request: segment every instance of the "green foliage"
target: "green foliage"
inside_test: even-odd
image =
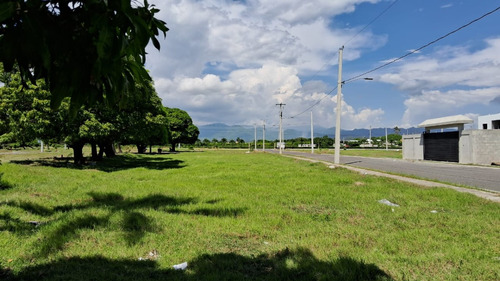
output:
[[[191,118],[187,112],[183,110],[176,108],[170,108],[166,107],[167,119],[168,127],[170,134],[170,138],[171,150],[175,152],[175,145],[179,143],[194,144],[198,138],[199,133],[199,129],[194,125]]]
[[[70,97],[70,108],[74,116],[83,104],[101,101],[107,104],[123,104],[127,99],[128,95],[134,91],[137,84],[142,85],[150,82],[151,78],[143,66],[146,58],[145,48],[150,39],[158,50],[160,46],[157,37],[160,31],[165,35],[168,30],[164,22],[154,17],[159,10],[145,0],[143,6],[137,5],[137,1],[102,1],[98,0],[84,1],[50,0],[44,1],[7,0],[0,2],[0,61],[4,64],[6,71],[11,72],[17,63],[24,81],[30,80],[34,84],[37,79],[44,78],[52,95],[50,100],[52,108],[58,108],[66,97]]]
[[[20,74],[18,73],[3,73],[3,82],[6,84],[0,88],[0,143],[16,143],[20,146],[27,146],[38,138],[50,143],[61,141],[61,117],[60,113],[52,111],[49,106],[50,102],[50,94],[43,80],[40,80],[35,84],[27,82],[25,86],[22,85]]]
[[[3,73],[2,78],[5,84],[0,90],[0,144],[15,143],[21,146],[26,146],[40,138],[46,143],[59,143],[63,141],[76,150],[80,151],[85,143],[101,146],[101,156],[103,149],[106,154],[114,155],[111,147],[114,142],[130,143],[141,145],[166,144],[168,137],[166,113],[154,89],[152,83],[137,86],[130,96],[131,100],[121,109],[117,106],[107,105],[102,102],[97,102],[80,107],[75,115],[71,116],[69,110],[70,104],[68,99],[63,100],[59,110],[51,110],[50,105],[51,95],[42,79],[35,85],[28,81],[24,87],[19,73]],[[75,161],[83,161],[83,156],[79,152],[75,157]],[[97,151],[93,151],[93,157],[98,158]]]

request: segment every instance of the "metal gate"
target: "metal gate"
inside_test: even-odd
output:
[[[459,131],[452,131],[454,132],[431,133],[424,133],[424,160],[444,161],[453,162],[459,162]]]

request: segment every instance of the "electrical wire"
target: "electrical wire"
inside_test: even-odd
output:
[[[443,39],[469,26],[476,22],[481,20],[486,17],[500,10],[500,5],[498,7],[467,23],[430,42],[422,46],[417,49],[411,51],[402,56],[392,60],[384,64],[358,75],[343,81],[342,84],[346,84],[354,81],[359,79],[363,79],[367,74],[374,72],[405,58],[429,46],[434,44]],[[311,109],[320,103],[324,99],[328,96],[335,90],[339,87],[337,86],[333,89],[322,98],[312,105],[300,113],[288,118],[294,118],[303,114]]]
[[[342,45],[346,45],[354,39],[369,26],[372,24],[384,14],[400,0],[395,0],[385,9],[374,18],[360,30],[352,37],[346,42]]]
[[[500,10],[500,6],[493,10],[473,20],[466,24],[461,26],[450,32],[420,47],[409,52],[402,56],[392,60],[371,70],[365,72],[361,74],[348,79],[343,81],[344,84],[360,79],[366,75],[388,66],[413,54],[416,53],[425,48],[436,43],[441,40],[457,32],[490,15]]]
[[[301,115],[308,111],[317,105],[327,97],[334,91],[339,87],[337,86],[329,92],[323,97],[312,105],[300,113],[297,114],[287,118],[287,119],[291,119]]]

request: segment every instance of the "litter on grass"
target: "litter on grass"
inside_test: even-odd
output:
[[[386,199],[382,199],[378,201],[380,203],[388,206],[395,207],[399,207],[399,205],[391,202]]]
[[[185,270],[187,268],[188,264],[187,262],[183,262],[185,263],[178,264],[173,266],[174,269],[177,270]]]
[[[433,210],[429,212],[433,213],[438,213],[438,211],[436,210]]]

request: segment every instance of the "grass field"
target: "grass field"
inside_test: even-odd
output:
[[[112,159],[78,168],[63,160],[52,160],[68,151],[58,151],[53,154],[31,154],[1,155],[0,171],[3,175],[0,191],[0,279],[5,280],[500,280],[500,205],[470,195],[439,188],[423,188],[385,178],[363,176],[344,169],[330,169],[325,166],[263,153],[246,153],[242,151],[214,151],[148,155],[125,154]],[[401,206],[393,207],[378,203],[383,198]],[[187,262],[187,269],[176,271],[171,266]]]

